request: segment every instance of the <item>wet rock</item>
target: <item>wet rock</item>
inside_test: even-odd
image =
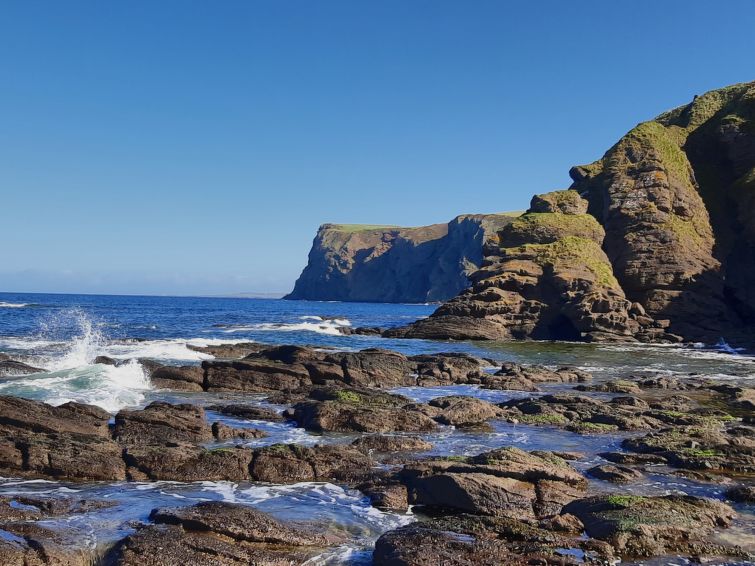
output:
[[[575,387],[575,390],[582,391],[600,392],[619,393],[623,393],[632,395],[636,395],[642,392],[641,388],[634,382],[623,380],[614,380],[592,385],[580,385]]]
[[[207,391],[247,391],[251,392],[284,391],[293,391],[312,384],[309,373],[304,367],[298,364],[290,364],[273,361],[262,358],[246,358],[236,361],[205,361],[201,363],[205,373],[205,383]]]
[[[425,354],[412,356],[408,359],[414,364],[413,369],[417,376],[417,385],[424,386],[431,386],[445,384],[458,384],[479,383],[485,374],[481,368],[491,362],[462,353],[449,353]]]
[[[96,558],[93,551],[87,548],[82,548],[76,539],[76,533],[71,533],[48,529],[33,523],[18,522],[2,525],[0,541],[0,563],[9,566],[40,566],[45,565],[56,566],[60,565],[71,566],[90,566],[94,563]]]
[[[655,400],[650,403],[650,407],[657,410],[662,411],[685,412],[690,411],[696,404],[690,397],[683,395],[672,395],[670,396]]]
[[[248,342],[246,343],[240,343],[226,344],[202,346],[187,344],[187,349],[210,355],[216,358],[225,359],[239,359],[268,347],[258,343]]]
[[[613,483],[622,484],[636,481],[642,478],[642,473],[635,469],[626,466],[625,465],[599,465],[591,468],[586,472],[595,478]]]
[[[282,566],[302,563],[316,553],[317,547],[325,544],[325,539],[290,527],[250,507],[230,503],[209,502],[182,509],[155,509],[149,516],[156,524],[144,527],[122,541],[111,554],[111,562],[123,566],[184,566],[239,565]]]
[[[415,380],[412,376],[413,367],[409,360],[403,355],[393,351],[378,349],[368,349],[353,353],[349,352],[329,355],[325,360],[340,364],[343,370],[344,382],[350,385],[366,387],[393,387],[405,385],[413,385]]]
[[[121,448],[111,440],[108,425],[110,415],[105,411],[96,407],[77,403],[67,403],[57,407],[34,401],[11,397],[0,397],[0,469],[5,475],[100,480],[117,480],[125,478],[125,471],[121,455]]]
[[[187,391],[203,391],[204,377],[204,370],[198,366],[169,366],[165,365],[152,371],[150,375],[150,380],[153,386],[172,390]]]
[[[750,503],[755,503],[755,486],[735,486],[727,490],[725,494],[727,498],[735,502]]]
[[[271,422],[282,422],[284,419],[282,415],[274,410],[263,407],[253,405],[237,404],[229,404],[225,405],[210,405],[205,409],[217,412],[224,415],[236,417],[249,420],[259,420]]]
[[[352,446],[366,453],[374,452],[379,453],[406,452],[411,452],[424,451],[432,449],[432,444],[416,436],[403,436],[379,434],[373,435],[362,436],[351,443]]]
[[[650,465],[665,464],[667,460],[663,457],[655,454],[638,454],[618,452],[604,452],[597,455],[613,463],[624,465]]]
[[[179,445],[158,446],[152,445],[139,445],[126,447],[123,457],[127,466],[128,478],[132,480],[199,481],[243,481],[249,479],[249,469],[253,456],[252,450],[240,447],[228,447],[209,449],[201,448],[191,445]]]
[[[429,405],[443,410],[435,417],[436,421],[446,425],[451,425],[462,428],[467,427],[474,427],[501,416],[503,412],[495,405],[486,401],[472,397],[464,396],[447,396],[436,398],[430,401]]]
[[[214,438],[219,441],[232,439],[247,440],[258,439],[266,437],[268,434],[261,430],[252,428],[244,428],[234,427],[218,422],[214,422],[211,427]]]
[[[5,524],[14,521],[23,521],[38,520],[84,513],[115,506],[115,502],[104,500],[66,498],[25,495],[6,495],[0,496],[0,524]]]
[[[695,386],[690,383],[682,381],[678,378],[664,375],[642,378],[637,383],[641,388],[650,390],[654,389],[667,390],[686,390],[691,389]]]
[[[512,422],[534,425],[557,426],[582,434],[589,434],[613,432],[620,430],[646,430],[661,427],[661,421],[646,413],[642,404],[626,404],[626,397],[620,397],[607,403],[589,396],[566,394],[553,394],[521,399],[515,399],[499,404],[504,412],[504,418]]]
[[[405,397],[368,389],[334,388],[318,388],[309,393],[311,400],[296,404],[291,415],[298,425],[308,430],[321,431],[393,432],[398,431],[407,432],[430,431],[436,428],[435,422],[415,407],[411,400]]]
[[[755,471],[755,436],[748,434],[754,430],[743,426],[744,432],[738,432],[737,428],[721,430],[716,427],[688,426],[682,426],[649,433],[645,436],[625,439],[622,444],[624,448],[638,453],[658,455],[666,459],[671,466],[693,470],[720,471],[726,473],[750,473]]]
[[[35,367],[22,362],[8,359],[9,360],[0,360],[0,377],[11,377],[22,376],[45,372],[46,370],[41,368]]]
[[[174,405],[157,400],[140,410],[122,410],[115,416],[114,435],[115,439],[124,444],[133,444],[158,445],[168,443],[198,443],[210,441],[214,438],[210,426],[206,419],[204,411],[201,407],[189,404]]]
[[[432,566],[441,564],[451,566],[498,566],[502,565],[521,566],[537,564],[557,564],[565,566],[575,566],[579,564],[602,564],[612,556],[610,546],[597,541],[581,540],[576,536],[545,530],[513,518],[457,515],[427,521],[417,522],[383,534],[376,543],[373,559],[375,566]],[[578,560],[574,554],[582,554],[579,550],[585,551],[585,561]]]
[[[110,437],[108,425],[110,415],[107,411],[95,406],[72,402],[66,403],[56,407],[45,403],[9,396],[0,396],[0,429],[15,429],[38,433],[65,433],[100,436],[106,438]]]
[[[265,543],[292,546],[322,545],[326,542],[324,538],[292,528],[249,506],[224,502],[202,502],[190,507],[154,509],[150,514],[150,520],[156,524],[179,525],[188,530],[212,533],[230,538],[238,542]]]
[[[97,364],[116,366],[119,365],[120,361],[108,356],[100,355],[95,358],[94,363]]]
[[[371,478],[367,481],[356,486],[356,488],[369,497],[372,505],[378,509],[403,513],[407,511],[409,505],[407,487],[392,477],[379,477],[377,478]]]
[[[705,539],[714,529],[729,526],[736,514],[730,507],[720,502],[689,496],[672,495],[661,497],[648,497],[628,495],[604,495],[573,501],[565,506],[563,512],[573,514],[582,521],[589,536],[608,542],[622,554],[641,557],[681,553],[698,555],[738,553],[737,549],[730,549],[709,543]]]
[[[505,448],[485,453],[475,457],[425,461],[407,465],[398,475],[409,490],[409,501],[415,504],[476,514],[525,518],[533,518],[557,513],[563,504],[579,496],[586,486],[585,478],[560,458],[548,453],[532,454],[513,448]]]
[[[565,383],[584,382],[593,378],[590,374],[581,370],[569,368],[561,368],[554,371],[539,365],[532,365],[524,366],[512,363],[504,363],[499,371],[492,376],[486,375],[483,379],[483,386],[490,389],[533,391],[540,391],[538,385],[544,383]]]
[[[372,464],[369,458],[361,452],[349,446],[335,445],[320,445],[312,447],[293,445],[276,444],[271,446],[255,449],[253,460],[250,466],[251,480],[285,484],[306,481],[322,481],[353,482],[361,479],[368,474]]]

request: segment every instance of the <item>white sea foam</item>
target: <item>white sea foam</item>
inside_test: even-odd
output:
[[[0,301],[0,308],[23,308],[29,306],[31,305],[27,303],[16,303],[6,302]]]
[[[309,315],[300,317],[301,322],[291,323],[262,323],[250,325],[240,325],[227,327],[224,332],[228,333],[258,331],[272,331],[285,332],[306,331],[338,336],[341,335],[339,328],[350,327],[351,323],[348,319],[342,318],[325,319],[319,316]]]
[[[126,406],[138,405],[144,398],[144,393],[150,389],[150,383],[142,367],[136,360],[117,366],[97,364],[39,374],[3,381],[0,385],[0,393],[30,398],[57,405],[72,401],[96,405],[106,410],[114,412]]]
[[[204,347],[216,345],[249,342],[249,339],[224,339],[188,338],[190,339],[150,340],[140,341],[130,340],[109,343],[101,348],[101,353],[117,359],[147,358],[170,361],[201,361],[215,358],[210,354],[189,349],[189,346]]]

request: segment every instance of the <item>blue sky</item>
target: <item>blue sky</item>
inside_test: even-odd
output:
[[[52,2],[10,0],[0,4],[0,234],[0,291],[190,294],[288,291],[302,267],[317,226],[324,222],[417,225],[446,221],[460,213],[524,209],[533,193],[569,186],[568,167],[596,159],[632,126],[711,88],[755,79],[755,1],[510,2],[494,1],[343,0]]]

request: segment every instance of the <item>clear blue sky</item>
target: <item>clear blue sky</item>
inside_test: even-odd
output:
[[[287,292],[301,269],[318,224],[328,222],[416,225],[445,221],[460,213],[525,209],[532,194],[569,186],[568,167],[596,159],[632,126],[711,88],[755,79],[755,1],[718,2],[681,0],[536,2],[408,0],[343,0],[48,2],[6,0],[0,4],[0,235],[0,291],[178,293]]]

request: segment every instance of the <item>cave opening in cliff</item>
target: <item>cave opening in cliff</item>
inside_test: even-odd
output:
[[[577,329],[569,318],[562,314],[559,314],[548,326],[548,333],[551,340],[578,341],[582,340],[581,334]]]

